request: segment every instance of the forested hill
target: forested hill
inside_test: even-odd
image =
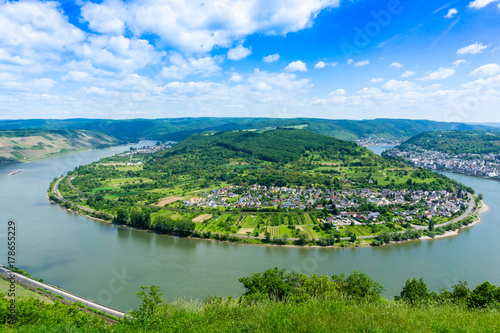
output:
[[[411,145],[417,146],[424,149],[439,151],[454,155],[466,153],[479,154],[500,154],[500,131],[489,132],[477,131],[442,131],[438,132],[427,132],[416,136],[406,141],[400,145],[400,148],[406,148]]]
[[[264,131],[244,131],[220,132],[213,134],[195,134],[178,144],[168,153],[174,155],[188,153],[219,154],[224,150],[224,155],[229,155],[253,158],[280,163],[286,163],[298,160],[306,154],[310,154],[311,159],[314,153],[319,153],[323,159],[339,160],[344,161],[348,159],[359,157],[370,152],[352,142],[344,141],[318,134],[310,131],[297,129],[277,129]]]
[[[137,139],[142,138],[167,141],[169,140],[178,141],[184,140],[192,134],[210,131],[229,131],[247,129],[256,129],[268,127],[301,126],[311,131],[345,140],[354,140],[371,136],[385,138],[405,140],[423,132],[447,130],[495,130],[492,126],[460,123],[440,122],[424,120],[390,119],[356,120],[344,120],[297,118],[293,119],[271,118],[225,118],[206,117],[202,118],[139,119],[120,120],[102,119],[66,119],[62,120],[50,119],[8,120],[0,120],[0,129],[75,129],[100,131],[124,139]]]
[[[63,154],[73,153],[79,151],[91,149],[100,149],[125,142],[112,136],[95,131],[73,130],[0,130],[0,164],[15,162],[22,162],[37,159],[57,156]]]

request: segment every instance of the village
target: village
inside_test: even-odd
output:
[[[412,145],[404,149],[395,148],[386,152],[387,156],[394,158],[402,158],[415,166],[422,167],[433,170],[442,170],[469,175],[486,178],[500,179],[500,154],[489,154],[485,155],[471,154],[461,154],[454,156],[441,152],[430,150],[426,150]]]
[[[118,155],[120,157],[132,157],[137,154],[151,154],[161,150],[167,149],[172,147],[172,145],[176,142],[167,142],[163,143],[158,141],[155,145],[151,146],[144,146],[140,148],[136,148],[130,147],[130,151],[125,152]]]
[[[467,196],[463,193],[461,199],[446,191],[419,191],[380,189],[346,189],[338,191],[331,189],[272,187],[254,185],[249,187],[229,186],[212,190],[201,195],[181,202],[186,207],[224,207],[228,209],[250,209],[255,210],[269,208],[285,210],[315,210],[324,212],[321,222],[339,225],[348,224],[369,224],[384,223],[387,216],[380,213],[390,211],[394,216],[393,221],[403,223],[413,223],[417,222],[426,223],[434,217],[451,218],[457,215],[468,205]],[[390,206],[390,210],[378,208]]]

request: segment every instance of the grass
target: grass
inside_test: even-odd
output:
[[[15,293],[16,297],[16,298],[23,299],[35,298],[40,300],[46,303],[52,304],[53,302],[51,299],[37,293],[16,283]],[[7,280],[2,277],[0,279],[0,294],[3,293],[8,292],[10,288],[10,281]]]
[[[92,331],[113,332],[281,332],[286,333],[309,332],[500,332],[500,313],[496,310],[469,310],[453,305],[428,305],[412,306],[402,303],[383,301],[372,303],[358,303],[343,299],[342,295],[331,297],[315,298],[302,303],[288,303],[264,301],[251,304],[239,303],[235,299],[224,300],[207,306],[194,302],[178,301],[171,304],[160,306],[146,322],[127,321],[114,325],[106,326],[78,323],[69,324],[59,321],[41,320],[34,325],[17,328],[17,332],[88,332]]]

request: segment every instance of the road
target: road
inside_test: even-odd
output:
[[[25,285],[30,286],[34,288],[40,288],[49,292],[55,295],[61,296],[66,300],[73,303],[80,302],[88,307],[118,318],[123,319],[126,314],[117,310],[104,306],[92,301],[72,294],[49,285],[45,283],[40,282],[11,271],[0,265],[0,272],[8,276],[15,275],[16,282],[20,282]]]
[[[469,204],[465,212],[460,216],[450,221],[435,225],[434,228],[436,228],[448,225],[459,221],[469,216],[472,212],[475,207],[475,202],[474,198],[472,194],[468,193],[469,200]],[[426,226],[415,225],[411,225],[416,229],[422,230],[426,230],[430,227]]]

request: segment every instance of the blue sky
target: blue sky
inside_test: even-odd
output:
[[[442,1],[425,2],[421,1],[257,0],[135,0],[123,2],[118,0],[90,1],[0,1],[0,119],[39,118],[154,118],[214,116],[314,117],[319,118],[368,119],[384,117],[471,122],[500,121],[500,0]]]

